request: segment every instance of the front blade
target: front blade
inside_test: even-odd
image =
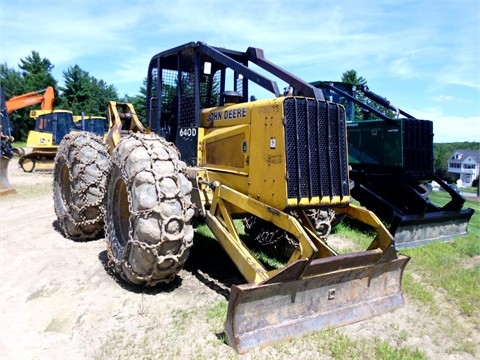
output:
[[[409,258],[401,255],[397,259],[366,265],[360,265],[356,267],[339,268],[318,274],[319,266],[312,263],[305,269],[304,273],[314,273],[310,277],[296,280],[258,285],[250,284],[232,286],[225,329],[228,344],[239,353],[244,353],[254,348],[264,346],[276,341],[290,338],[331,326],[340,326],[363,320],[389,311],[403,305],[403,295],[401,291],[401,277]],[[326,259],[320,259],[324,264]],[[310,267],[315,270],[308,271]]]
[[[423,216],[405,216],[401,218],[397,218],[391,228],[391,232],[394,237],[395,247],[397,249],[411,248],[425,245],[431,242],[447,242],[453,240],[453,238],[466,235],[470,219],[475,210],[469,208],[458,211],[446,211],[430,214],[426,214]]]

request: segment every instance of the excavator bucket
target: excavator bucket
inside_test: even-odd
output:
[[[1,196],[16,193],[16,191],[12,185],[10,183],[8,179],[8,167],[10,159],[7,157],[0,156],[0,194]]]
[[[232,286],[225,328],[227,343],[239,353],[245,353],[254,348],[265,346],[279,340],[291,338],[332,326],[341,326],[360,321],[389,311],[403,305],[404,300],[401,290],[401,282],[403,271],[410,258],[400,255],[395,259],[384,261],[379,249],[326,258],[316,259],[306,266],[300,260],[265,282],[258,285],[248,284]]]

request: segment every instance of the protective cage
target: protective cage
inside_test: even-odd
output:
[[[245,53],[192,42],[157,54],[150,61],[147,79],[147,95],[148,117],[151,128],[176,145],[180,151],[182,160],[189,165],[189,179],[193,182],[192,198],[198,210],[198,219],[205,222],[248,283],[232,287],[225,329],[227,343],[241,353],[256,347],[327,326],[342,325],[383,313],[402,305],[401,279],[408,257],[397,256],[389,233],[373,213],[350,204],[345,115],[345,110],[342,105],[326,101],[321,90],[314,87],[266,60],[261,49],[249,47]],[[340,255],[316,234],[305,212],[311,204],[329,206],[374,228],[378,234],[366,250]],[[238,215],[250,214],[270,223],[294,237],[299,242],[285,266],[270,270],[241,239],[234,222]],[[235,171],[231,163],[215,163],[225,167],[204,166],[197,158],[208,153],[207,147],[216,141],[234,137],[239,134],[243,137],[235,151],[240,152],[237,168],[245,171]],[[208,124],[208,114],[230,107],[234,109],[252,109],[241,121],[223,117]],[[273,94],[274,100],[249,99],[250,82]],[[298,97],[281,94],[272,76],[279,78],[299,93]],[[265,177],[275,177],[269,184],[278,185],[277,197],[261,193],[266,186]],[[267,155],[272,154],[274,171],[263,171]],[[231,102],[221,99],[233,87],[237,101]],[[252,63],[265,70],[261,74],[247,66]],[[253,171],[265,173],[255,178],[249,178]],[[290,215],[282,210],[295,210],[298,217]]]

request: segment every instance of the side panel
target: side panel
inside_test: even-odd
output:
[[[257,200],[279,209],[300,206],[341,205],[350,203],[345,120],[345,112],[343,107],[333,103],[298,97],[283,97],[215,108],[203,112],[201,123],[204,127],[204,137],[200,144],[201,152],[200,166],[209,169],[209,181],[218,181]]]
[[[403,141],[403,155],[404,173],[418,179],[430,179],[434,171],[433,138],[433,122],[428,120],[406,119],[402,119]]]
[[[257,200],[279,209],[285,209],[287,205],[286,176],[286,156],[285,133],[283,109],[283,104],[284,98],[274,98],[274,99],[263,101],[257,101],[252,110],[251,141],[249,145],[249,165],[251,170],[249,174],[248,183],[248,195]]]
[[[27,139],[27,147],[33,148],[46,147],[52,147],[53,145],[53,134],[48,132],[29,131]]]
[[[395,127],[380,120],[373,120],[371,121],[355,121],[347,123],[349,152],[349,160],[350,164],[357,164],[371,166],[378,166],[399,167],[403,166],[402,141],[402,129],[400,128],[401,122],[398,122],[399,127]]]
[[[417,179],[428,179],[433,173],[434,160],[433,153],[433,122],[427,120],[407,119],[403,118],[395,120],[399,126],[394,126],[381,120],[359,121],[347,122],[349,150],[349,161],[355,168],[366,169],[374,169],[378,168],[381,173],[385,173],[385,168],[396,168],[397,171]]]
[[[204,156],[206,157],[202,160],[202,166],[205,166],[212,170],[216,169],[221,171],[232,172],[243,175],[248,175],[248,157],[247,153],[250,133],[250,125],[239,125],[227,128],[216,129],[209,131],[203,140],[202,146],[205,148]]]

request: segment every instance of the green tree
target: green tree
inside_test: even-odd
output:
[[[119,101],[119,97],[118,93],[116,89],[113,85],[108,85],[105,81],[101,80],[91,77],[91,82],[93,86],[93,91],[94,95],[90,102],[91,106],[91,111],[95,114],[104,114],[106,111],[106,106],[109,101]]]
[[[8,67],[6,63],[4,64],[0,64],[0,85],[4,89],[7,101],[11,97],[19,95],[23,93],[23,78],[20,72]],[[22,122],[21,120],[25,115],[25,111],[18,110],[10,114],[9,116],[12,129],[12,136],[18,140],[22,140],[22,128],[25,133],[28,131],[27,124]]]
[[[76,115],[80,115],[82,112],[86,115],[101,115],[106,113],[106,103],[111,100],[118,101],[119,97],[117,91],[113,85],[108,85],[104,80],[99,80],[92,76],[86,71],[82,69],[76,64],[63,72],[65,82],[65,86],[60,88],[62,91],[62,98],[61,107],[65,109],[70,110]]]
[[[347,71],[343,73],[342,72],[342,76],[341,81],[345,83],[356,85],[365,85],[367,84],[367,80],[361,76],[358,76],[356,70],[352,69]]]
[[[124,101],[132,104],[139,119],[143,124],[144,126],[148,126],[147,121],[147,109],[146,105],[147,89],[147,78],[145,77],[143,81],[143,85],[139,88],[139,94],[132,96],[125,94]]]
[[[70,110],[75,114],[79,114],[84,111],[91,96],[93,96],[92,88],[90,82],[90,77],[88,73],[80,68],[77,64],[72,67],[70,67],[65,71],[63,71],[65,86],[59,88],[62,92],[62,99],[60,106],[61,108]]]
[[[358,86],[362,86],[367,84],[367,80],[361,76],[358,76],[356,70],[352,69],[342,73],[341,82],[351,84]],[[364,115],[362,108],[356,104],[354,105],[355,111],[355,119],[363,119]],[[357,90],[358,91],[354,91],[354,97],[362,101],[366,102],[366,98],[361,91]]]
[[[56,88],[57,82],[51,73],[54,66],[48,58],[41,58],[38,52],[32,50],[32,53],[24,59],[20,59],[19,67],[23,78],[23,91],[24,93],[43,89],[49,86]]]
[[[6,95],[7,99],[14,96],[19,95],[23,93],[23,78],[20,72],[8,67],[6,63],[4,64],[0,64],[0,85],[4,88]]]
[[[2,86],[5,90],[7,99],[16,96],[35,91],[44,89],[50,85],[55,89],[57,83],[51,73],[53,66],[49,59],[45,58],[41,58],[38,52],[32,50],[32,54],[21,60],[18,66],[20,71],[9,68],[7,64],[0,65],[0,77]],[[30,110],[40,107],[38,104],[21,109],[19,109],[10,114],[10,118],[12,126],[12,134],[17,141],[25,141],[28,135],[28,131],[34,128],[34,121],[29,117]]]
[[[391,118],[394,118],[396,115],[392,109],[383,106],[365,96],[363,92],[358,89],[355,93],[355,97],[365,103],[369,106],[378,111]],[[358,75],[356,71],[352,69],[347,71],[342,74],[342,82],[351,84],[355,85],[359,88],[367,85],[367,80],[361,76]],[[360,108],[361,107],[355,104],[355,117],[358,119],[363,119],[368,116],[368,119],[374,120],[375,119],[380,119],[375,115],[370,113],[365,110]]]

